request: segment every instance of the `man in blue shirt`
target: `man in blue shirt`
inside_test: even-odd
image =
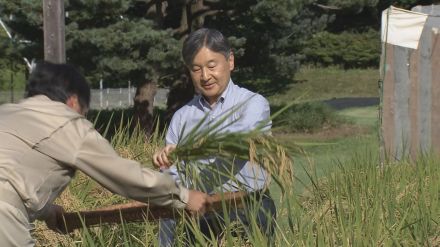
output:
[[[176,175],[176,179],[188,186],[199,186],[208,193],[213,193],[217,191],[246,191],[256,197],[261,206],[256,218],[261,231],[270,236],[273,231],[272,221],[276,213],[274,202],[268,193],[268,187],[269,175],[260,165],[244,160],[237,159],[232,162],[226,162],[213,155],[201,161],[187,161],[183,166],[197,167],[195,177],[178,169],[170,163],[169,156],[176,146],[195,127],[202,129],[211,127],[221,119],[223,120],[217,130],[224,132],[246,132],[254,130],[258,126],[265,124],[263,131],[270,132],[270,110],[268,101],[262,96],[235,85],[231,79],[231,72],[234,68],[234,56],[227,40],[218,30],[203,28],[190,34],[183,44],[182,54],[184,62],[190,73],[197,96],[175,113],[172,119],[166,135],[166,147],[156,153],[153,157],[154,164],[163,170],[167,169]],[[221,226],[223,220],[211,215],[205,215],[200,221],[201,231],[209,238],[210,232],[218,235],[222,231]],[[159,235],[160,245],[165,246],[171,245],[173,241],[173,235],[174,221],[162,221]],[[229,213],[229,219],[234,220],[239,220],[245,225],[249,225],[249,215],[241,208]],[[199,180],[198,185],[190,182],[195,180]],[[202,126],[197,125],[204,119]]]

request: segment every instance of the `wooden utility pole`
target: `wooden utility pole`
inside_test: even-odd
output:
[[[65,42],[65,21],[64,0],[43,0],[43,12],[44,18],[43,23],[44,29],[44,59],[51,62],[56,63],[66,63]]]

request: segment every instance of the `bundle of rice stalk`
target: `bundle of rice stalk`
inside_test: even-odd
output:
[[[275,140],[268,131],[271,120],[293,104],[289,104],[278,112],[272,115],[272,117],[266,121],[262,122],[252,131],[240,132],[230,132],[226,131],[227,127],[236,122],[224,124],[228,117],[239,109],[243,105],[239,105],[230,110],[216,122],[213,124],[206,124],[208,120],[206,116],[178,143],[176,149],[171,155],[171,159],[177,164],[181,161],[194,161],[214,157],[231,162],[238,159],[244,160],[248,160],[253,163],[261,165],[269,174],[281,188],[283,194],[286,192],[285,187],[291,188],[293,177],[292,165],[293,161],[287,154],[286,148]],[[181,135],[182,137],[185,128],[183,128]]]

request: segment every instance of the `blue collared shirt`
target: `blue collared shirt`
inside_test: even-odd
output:
[[[204,98],[200,95],[195,96],[191,101],[181,108],[174,114],[167,132],[166,139],[166,144],[177,144],[206,116],[207,118],[204,123],[200,128],[207,128],[227,114],[231,112],[231,108],[239,108],[229,115],[221,125],[221,131],[230,132],[247,132],[253,130],[260,124],[266,124],[264,130],[269,132],[271,124],[269,120],[270,116],[270,109],[268,101],[262,96],[240,87],[230,81],[227,87],[212,109]],[[197,175],[201,178],[212,182],[213,176],[217,179],[214,186],[205,186],[206,192],[211,192],[220,188],[225,191],[230,191],[245,190],[252,191],[265,188],[268,179],[267,173],[260,165],[244,160],[235,160],[232,168],[230,162],[226,164],[219,159],[213,156],[208,159],[197,162],[207,165],[215,165],[217,171],[222,171],[223,173],[229,173],[233,172],[235,178],[231,180],[231,176],[223,176],[223,180],[219,180],[219,176],[211,174],[212,170],[208,172],[203,169],[199,169]],[[177,169],[175,165],[170,168],[171,173],[177,175]],[[190,187],[189,179],[182,179],[185,184]],[[184,163],[184,165],[195,165],[194,161]]]

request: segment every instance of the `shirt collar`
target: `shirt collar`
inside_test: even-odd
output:
[[[230,93],[230,90],[231,92],[233,86],[233,82],[232,79],[230,79],[226,88],[217,101],[217,105],[219,103],[224,103],[225,100]],[[205,99],[202,94],[201,96],[200,94],[199,103],[202,108],[204,107],[208,107],[207,108],[211,109],[210,105]]]

